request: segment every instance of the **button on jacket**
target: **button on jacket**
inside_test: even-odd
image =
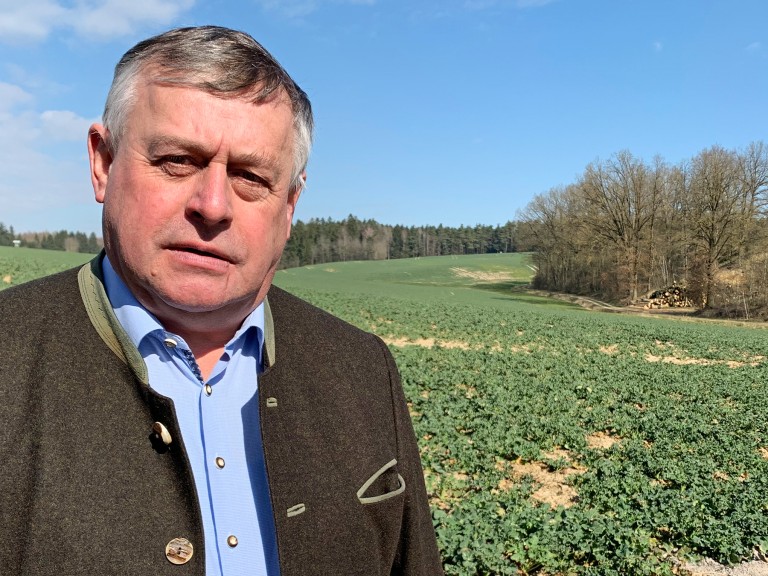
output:
[[[0,292],[0,458],[0,574],[45,575],[205,575],[205,554],[198,501],[171,401],[149,389],[144,362],[115,319],[104,294],[98,258],[89,265]],[[259,378],[258,409],[282,575],[440,575],[441,570],[414,436],[394,361],[382,341],[274,287],[268,292],[264,373]],[[236,535],[228,545],[237,546]]]
[[[104,257],[101,266],[105,289],[116,318],[143,358],[147,369],[150,388],[172,400],[178,427],[187,449],[186,454],[198,494],[206,551],[206,576],[225,576],[229,574],[248,574],[252,576],[279,576],[279,566],[274,523],[261,441],[257,401],[251,401],[257,389],[264,339],[265,304],[261,304],[248,315],[226,345],[215,367],[204,382],[194,355],[182,336],[167,331],[151,313],[139,303]],[[238,540],[236,547],[230,544],[232,536]]]

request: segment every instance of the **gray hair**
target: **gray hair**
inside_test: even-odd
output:
[[[136,98],[137,81],[142,74],[151,73],[153,81],[195,88],[220,97],[245,97],[258,104],[269,101],[283,93],[289,98],[294,120],[294,157],[291,190],[302,189],[304,182],[301,176],[306,167],[312,142],[313,118],[310,101],[307,96],[269,52],[248,34],[216,25],[175,29],[142,41],[125,53],[116,66],[113,81],[107,97],[102,121],[109,134],[109,147],[116,150],[123,135],[127,117]]]

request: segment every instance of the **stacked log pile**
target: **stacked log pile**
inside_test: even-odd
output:
[[[687,296],[686,291],[683,287],[673,284],[672,286],[652,292],[648,296],[644,301],[644,308],[648,309],[667,308],[682,308],[693,307],[693,302]]]

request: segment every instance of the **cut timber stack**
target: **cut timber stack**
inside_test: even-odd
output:
[[[676,308],[693,307],[693,304],[688,297],[684,288],[677,285],[672,286],[652,292],[648,296],[644,301],[645,303],[644,308],[648,309],[661,308]]]

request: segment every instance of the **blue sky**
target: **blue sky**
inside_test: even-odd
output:
[[[310,160],[308,186],[296,210],[298,219],[354,216],[390,224],[496,225],[512,219],[535,195],[576,180],[588,163],[625,149],[649,162],[657,154],[674,165],[713,145],[739,150],[768,135],[768,1],[755,0],[243,0],[239,2],[175,0],[0,0],[0,221],[20,231],[63,229],[100,232],[100,207],[93,201],[84,142],[88,125],[99,118],[116,60],[137,41],[175,26],[217,24],[245,30],[262,42],[310,95],[317,116],[316,144]]]

